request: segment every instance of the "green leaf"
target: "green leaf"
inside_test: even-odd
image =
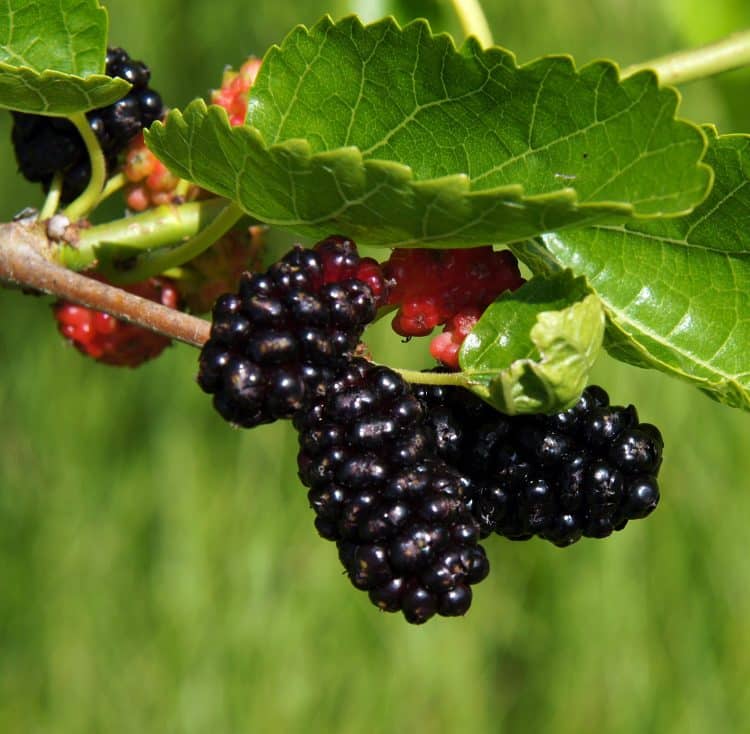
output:
[[[108,105],[126,94],[131,85],[121,79],[113,79],[104,75],[107,34],[107,13],[95,0],[0,0],[0,106],[19,111],[55,115],[66,115]]]
[[[701,202],[711,185],[712,170],[699,162],[707,145],[699,128],[673,118],[678,98],[675,90],[659,89],[654,75],[648,71],[619,82],[615,65],[598,61],[577,71],[569,57],[547,57],[518,68],[511,53],[498,48],[483,50],[471,38],[457,51],[448,35],[432,35],[426,22],[417,20],[401,29],[392,18],[365,27],[354,17],[335,23],[326,17],[309,30],[300,26],[267,54],[252,91],[246,127],[232,128],[223,113],[197,102],[150,129],[149,146],[177,174],[236,201],[253,217],[316,237],[336,230],[366,243],[394,246],[478,244],[517,241],[542,232],[593,223],[683,214]]]
[[[561,267],[569,267],[586,278],[608,314],[608,350],[618,359],[644,367],[651,367],[694,384],[719,402],[750,410],[750,206],[750,135],[719,136],[708,128],[711,141],[706,161],[716,170],[716,182],[709,198],[689,217],[660,222],[633,223],[625,227],[595,227],[573,232],[544,235],[542,239],[547,251]],[[525,259],[523,247],[515,249]],[[544,259],[532,258],[538,266]]]
[[[569,270],[549,276],[537,276],[513,293],[504,296],[489,307],[464,342],[459,357],[463,373],[471,389],[500,410],[511,415],[522,413],[554,412],[571,406],[577,400],[587,383],[590,371],[601,347],[604,331],[604,315],[596,295],[591,295],[583,278],[574,279]]]
[[[85,79],[53,71],[48,71],[41,73],[21,68],[12,68],[0,63],[0,106],[20,112],[62,116],[107,106],[127,94],[130,85],[123,79],[114,79],[104,75],[89,76]]]

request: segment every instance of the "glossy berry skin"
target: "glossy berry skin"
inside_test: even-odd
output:
[[[430,352],[433,357],[447,367],[453,370],[460,370],[458,355],[464,340],[475,326],[482,314],[478,308],[466,308],[449,318],[442,333],[431,340],[430,347]]]
[[[299,434],[299,476],[309,490],[309,501],[316,514],[315,527],[323,537],[337,543],[340,559],[353,586],[367,592],[372,603],[384,611],[401,612],[410,623],[421,624],[436,614],[444,616],[464,615],[472,602],[471,586],[485,578],[490,568],[483,548],[478,544],[479,528],[467,505],[474,491],[470,480],[436,456],[436,445],[425,422],[424,410],[401,377],[390,369],[355,358],[340,366],[326,390],[293,419]]]
[[[564,547],[583,537],[605,537],[625,526],[629,520],[646,517],[656,506],[660,497],[657,476],[662,457],[663,441],[657,427],[639,422],[635,407],[610,406],[608,394],[598,386],[589,386],[573,408],[555,415],[505,416],[462,388],[415,386],[415,392],[428,416],[437,442],[439,454],[468,476],[478,487],[471,506],[485,536],[493,531],[516,541],[538,536]]]
[[[20,172],[29,181],[42,183],[47,190],[54,175],[59,172],[64,175],[60,201],[67,203],[77,197],[84,189],[90,178],[90,163],[84,143],[74,125],[67,119],[13,112],[12,140]],[[110,48],[107,52],[105,73],[110,76],[122,78],[134,85],[126,96],[105,108],[91,110],[85,115],[101,146],[110,175],[116,169],[119,155],[136,135],[163,115],[164,108],[159,94],[148,87],[150,72],[147,66],[139,61],[132,60],[122,48]]]
[[[495,251],[490,247],[455,249],[396,249],[383,267],[384,275],[390,286],[387,303],[399,307],[392,323],[394,330],[402,336],[423,336],[429,334],[437,325],[444,324],[461,312],[474,311],[480,313],[502,293],[520,287],[524,281],[520,274],[517,261],[510,251]]]
[[[355,243],[348,238],[340,235],[332,235],[314,245],[315,251],[320,255],[324,273],[324,282],[329,283],[350,279],[355,279],[368,285],[378,307],[387,303],[389,287],[380,264],[372,258],[360,258]]]
[[[59,300],[53,307],[59,331],[67,339],[82,353],[104,364],[115,366],[135,367],[158,356],[171,343],[170,339],[134,325],[119,320],[109,314]],[[123,289],[171,308],[179,308],[179,295],[172,281],[162,277],[127,286]]]
[[[324,261],[318,252],[296,247],[262,274],[245,273],[241,278],[238,292],[222,295],[214,305],[211,335],[201,352],[198,382],[204,391],[214,395],[214,407],[229,423],[248,428],[279,419],[293,417],[310,397],[324,392],[332,370],[356,348],[365,325],[375,317],[375,302],[369,286],[355,279],[327,282]]]

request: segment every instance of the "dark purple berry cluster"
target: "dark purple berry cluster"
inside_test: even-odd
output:
[[[564,547],[583,537],[603,538],[624,527],[628,521],[648,516],[659,502],[659,489],[656,476],[662,459],[663,440],[656,426],[639,422],[635,406],[611,406],[606,391],[591,385],[572,409],[555,414],[510,417],[497,412],[462,388],[418,386],[415,391],[426,411],[442,458],[466,473],[477,486],[471,509],[481,526],[483,537],[493,532],[514,540],[526,540],[536,535]]]
[[[297,247],[262,274],[243,274],[238,293],[223,295],[214,305],[211,335],[201,353],[198,381],[203,390],[214,395],[214,404],[218,412],[231,423],[248,428],[279,419],[293,417],[310,397],[324,392],[332,377],[332,370],[356,348],[365,325],[376,315],[375,299],[369,286],[356,279],[327,282],[325,257],[318,252]]]
[[[356,358],[343,364],[325,391],[294,418],[300,440],[299,475],[309,490],[308,498],[316,514],[316,528],[323,537],[337,542],[340,558],[354,587],[368,591],[371,601],[385,612],[401,611],[410,623],[422,623],[437,613],[444,616],[464,615],[472,602],[471,586],[486,577],[490,567],[483,549],[478,543],[480,528],[468,508],[473,486],[465,476],[437,457],[433,435],[425,424],[424,410],[406,382],[394,371]]]
[[[352,241],[335,235],[317,244],[313,250],[295,248],[261,275],[244,274],[238,293],[222,296],[214,307],[211,336],[201,352],[199,382],[223,417],[237,425],[248,427],[290,417],[299,433],[298,474],[305,485],[319,535],[336,543],[347,577],[382,611],[401,612],[410,623],[421,624],[433,616],[465,615],[472,601],[472,586],[486,577],[490,566],[479,540],[494,532],[517,541],[536,535],[564,547],[584,536],[603,537],[652,512],[659,498],[657,479],[663,445],[658,429],[639,420],[634,407],[611,406],[604,390],[590,386],[572,409],[553,415],[505,416],[463,388],[409,385],[396,372],[354,356],[363,329],[386,299],[389,286],[376,262],[360,258]]]
[[[238,293],[223,295],[214,306],[211,336],[200,354],[199,385],[213,396],[217,412],[236,425],[251,427],[281,418],[293,418],[300,435],[299,472],[316,515],[315,526],[322,537],[336,542],[341,560],[354,586],[368,592],[372,602],[382,610],[402,613],[411,623],[422,623],[434,615],[463,616],[472,602],[471,586],[486,577],[490,566],[479,540],[480,527],[468,508],[473,486],[467,478],[438,457],[432,432],[424,425],[424,411],[408,385],[397,373],[352,356],[365,325],[375,317],[378,299],[385,287],[376,266],[359,256],[353,243],[342,237],[330,237],[311,250],[296,248],[262,274],[244,274]]]
[[[64,176],[61,197],[62,202],[70,202],[82,192],[90,179],[91,171],[89,158],[83,140],[73,124],[64,118],[13,112],[14,121],[12,139],[19,170],[28,181],[41,182],[47,190],[55,173],[62,172]],[[93,110],[87,113],[87,119],[103,150],[109,173],[116,169],[118,156],[135,136],[162,116],[164,109],[160,95],[149,87],[150,71],[143,62],[132,60],[122,48],[110,48],[107,52],[105,74],[124,79],[133,85],[128,94],[108,107]]]

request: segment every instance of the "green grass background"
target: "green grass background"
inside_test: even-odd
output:
[[[194,382],[197,352],[181,345],[138,371],[116,370],[88,362],[57,338],[46,300],[3,290],[0,303],[0,731],[87,733],[404,732],[729,733],[750,731],[750,481],[750,416],[732,411],[665,377],[602,360],[595,375],[619,403],[636,402],[644,419],[660,424],[666,439],[662,504],[652,517],[605,541],[585,540],[564,551],[538,540],[518,545],[495,537],[486,543],[493,568],[466,619],[437,619],[418,629],[396,616],[380,614],[342,577],[334,546],[317,538],[304,492],[295,475],[295,438],[288,424],[235,432],[220,420]],[[294,24],[355,9],[372,19],[393,8],[386,3],[240,2],[111,1],[111,39],[152,64],[154,85],[176,106],[216,85],[224,63],[237,63],[249,52],[261,53]],[[488,0],[487,7],[497,41],[527,60],[546,52],[570,52],[581,62],[606,55],[627,64],[750,26],[747,0],[706,3],[681,0],[527,0],[521,4]],[[750,131],[750,74],[736,73],[687,87],[682,112],[696,121],[717,121],[722,131]],[[15,177],[6,114],[0,122],[0,219],[39,200],[38,190]],[[456,30],[445,3],[424,0],[396,5],[399,18],[429,11],[438,29]],[[418,359],[382,330],[374,337],[380,355],[401,364]]]

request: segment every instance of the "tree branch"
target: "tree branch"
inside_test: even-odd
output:
[[[43,224],[17,222],[0,225],[0,281],[28,289],[32,289],[62,298],[78,304],[106,312],[116,317],[168,337],[200,348],[209,338],[210,325],[208,321],[183,313],[129,293],[121,289],[92,279],[63,267],[50,260],[54,247],[48,240]]]

